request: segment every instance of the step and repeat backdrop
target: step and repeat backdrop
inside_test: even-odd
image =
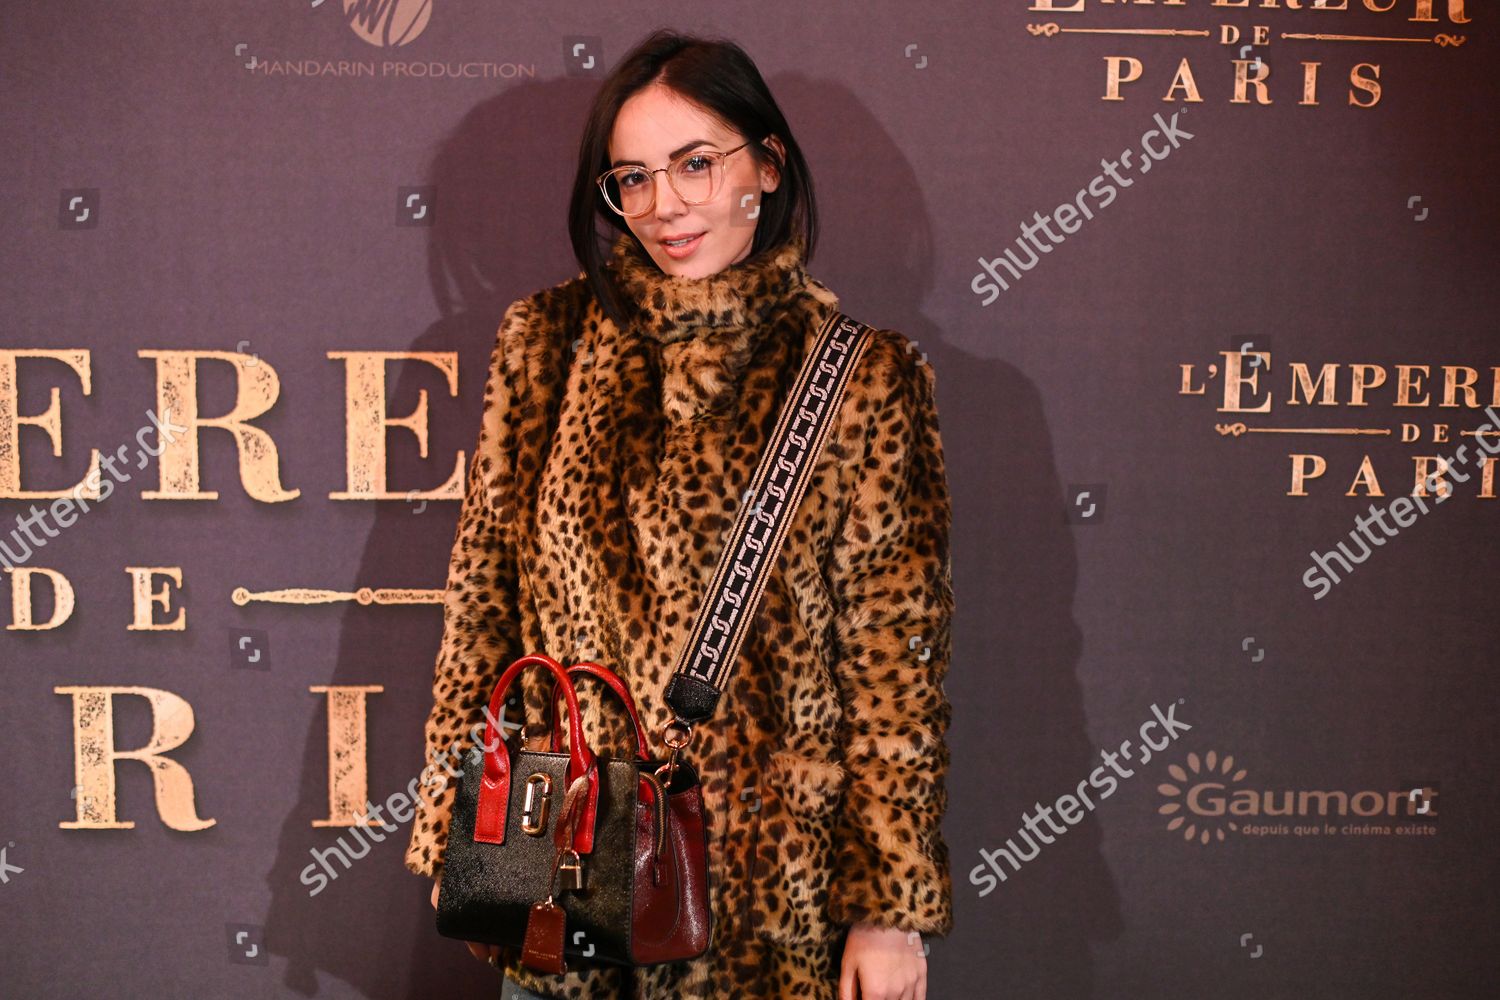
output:
[[[1,667],[0,995],[378,998],[492,994],[496,974],[434,931],[427,884],[401,865],[409,824],[355,819],[418,777],[449,552],[497,322],[510,301],[576,275],[564,221],[583,116],[602,77],[658,25],[738,40],[756,60],[811,161],[823,227],[810,268],[860,320],[906,333],[934,369],[955,521],[950,802],[945,817],[957,923],[927,944],[931,998],[1487,997],[1497,977],[1497,541],[1500,537],[1500,321],[1496,8],[1483,0],[1002,0],[927,3],[553,4],[463,0],[9,3],[0,6],[5,317],[0,322]]]

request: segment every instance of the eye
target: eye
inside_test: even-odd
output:
[[[628,189],[641,184],[645,182],[647,176],[643,171],[637,170],[633,170],[616,174],[616,180],[621,189]]]
[[[680,169],[685,173],[694,173],[709,169],[713,160],[711,156],[700,154],[691,154],[682,161]]]

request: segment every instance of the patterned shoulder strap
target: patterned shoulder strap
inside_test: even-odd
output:
[[[824,322],[782,410],[754,474],[689,637],[678,659],[664,696],[677,717],[674,722],[686,735],[690,726],[711,717],[740,650],[791,521],[810,483],[812,465],[821,452],[835,422],[852,371],[873,338],[873,329],[835,310]]]

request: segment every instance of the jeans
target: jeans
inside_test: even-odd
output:
[[[507,976],[503,979],[501,1000],[552,1000],[550,998],[527,989],[517,984]]]

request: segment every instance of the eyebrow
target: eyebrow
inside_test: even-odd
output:
[[[688,142],[674,150],[668,156],[669,162],[698,146],[712,144],[711,140],[701,139],[696,139]],[[615,160],[610,166],[615,167],[623,165],[635,165],[644,167],[645,165],[642,161],[634,160]]]

